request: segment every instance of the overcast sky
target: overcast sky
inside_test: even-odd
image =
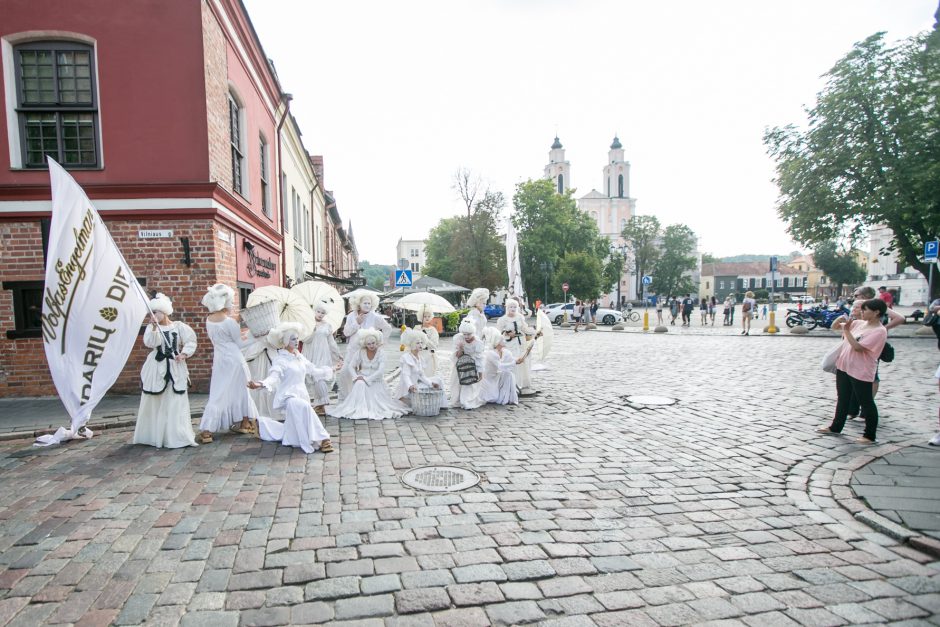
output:
[[[804,122],[804,106],[813,104],[824,74],[857,41],[884,29],[893,41],[932,27],[937,0],[641,1],[494,0],[397,2],[379,1],[243,0],[268,56],[274,60],[283,89],[294,96],[292,107],[310,153],[324,155],[326,188],[334,191],[343,222],[351,221],[361,260],[393,264],[397,239],[423,239],[438,221],[461,211],[451,181],[458,167],[471,168],[506,196],[509,209],[516,183],[541,176],[556,132],[566,149],[577,198],[602,185],[601,174],[614,133],[619,135],[631,166],[631,196],[637,199],[637,214],[654,214],[665,224],[684,222],[699,235],[702,251],[721,256],[748,253],[785,253],[798,248],[776,216],[772,164],[761,142],[767,126]]]

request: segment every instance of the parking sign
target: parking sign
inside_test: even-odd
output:
[[[925,261],[934,260],[938,260],[938,248],[940,248],[940,241],[936,240],[925,242],[924,257]]]

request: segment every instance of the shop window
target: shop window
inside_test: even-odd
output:
[[[32,338],[41,337],[41,324],[43,281],[8,281],[3,283],[3,290],[12,290],[14,315],[14,329],[6,331],[7,339]]]
[[[237,286],[239,297],[239,308],[244,309],[248,307],[247,303],[250,295],[256,287],[252,284],[241,282],[237,282]]]

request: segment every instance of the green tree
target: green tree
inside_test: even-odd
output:
[[[837,285],[837,296],[842,294],[843,285],[850,285],[854,286],[865,281],[866,271],[857,261],[851,251],[840,251],[835,242],[824,242],[816,247],[814,254],[814,264],[828,276],[831,282]]]
[[[586,252],[570,252],[565,255],[560,264],[558,272],[570,286],[569,294],[583,300],[590,300],[598,298],[601,292],[603,271],[601,262],[593,254]]]
[[[551,180],[531,180],[518,184],[513,198],[514,212],[512,220],[517,232],[524,285],[532,298],[536,295],[542,296],[544,280],[548,277],[550,301],[563,299],[562,283],[567,281],[574,289],[571,278],[562,273],[562,262],[569,253],[584,253],[596,260],[597,281],[600,283],[604,260],[610,255],[607,239],[600,236],[595,221],[577,208],[570,189],[561,194],[557,193]]]
[[[697,291],[690,278],[684,274],[696,268],[695,250],[696,246],[696,237],[694,233],[688,226],[681,224],[675,224],[667,227],[664,231],[661,244],[661,255],[653,270],[653,279],[652,288],[655,293],[661,296],[673,296]]]
[[[856,44],[826,75],[827,81],[813,108],[808,110],[808,126],[805,132],[791,125],[769,129],[763,139],[770,155],[776,160],[776,182],[781,192],[778,213],[788,224],[789,233],[803,244],[815,246],[833,240],[858,239],[867,228],[884,223],[895,234],[890,247],[906,265],[910,265],[926,276],[929,266],[919,259],[925,241],[934,239],[940,231],[940,80],[940,45],[936,24],[931,35],[918,35],[889,46],[880,32]],[[933,298],[940,294],[940,282],[935,282]]]
[[[704,264],[709,263],[707,264],[719,263],[722,261],[720,258],[710,254],[711,253],[703,253],[702,258],[702,263]]]
[[[384,291],[384,282],[389,281],[394,266],[386,265],[372,264],[367,261],[363,261],[359,264],[362,269],[362,273],[365,278],[368,286]]]
[[[658,219],[654,216],[648,216],[634,215],[627,223],[622,230],[621,235],[628,245],[632,253],[632,259],[631,270],[635,273],[637,294],[642,294],[642,276],[650,274],[661,254],[659,243],[662,234],[662,228]]]
[[[462,220],[461,216],[441,219],[430,231],[425,246],[425,265],[423,269],[424,274],[451,282],[456,267],[460,258],[454,255],[455,244],[459,239],[459,235]]]

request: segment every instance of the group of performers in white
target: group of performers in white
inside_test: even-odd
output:
[[[227,432],[256,435],[262,439],[300,448],[306,453],[334,451],[331,440],[319,417],[378,420],[396,418],[413,412],[419,394],[438,395],[441,407],[448,407],[439,370],[444,359],[438,357],[439,335],[433,323],[434,314],[428,307],[418,312],[419,325],[403,331],[399,379],[393,392],[385,382],[386,363],[383,345],[391,336],[392,326],[377,312],[378,296],[366,293],[352,295],[342,330],[348,345],[344,356],[336,342],[325,303],[313,306],[316,323],[311,330],[293,322],[281,322],[259,337],[244,337],[232,314],[234,293],[230,287],[216,283],[201,300],[208,311],[206,329],[214,350],[209,395],[196,435],[193,431],[188,396],[189,377],[186,361],[197,349],[196,333],[184,323],[172,320],[173,306],[167,295],[159,294],[149,303],[154,316],[142,339],[151,350],[141,371],[142,395],[133,442],[157,447],[175,448],[211,443],[216,433]],[[519,393],[530,393],[531,373],[527,357],[536,333],[522,315],[518,302],[509,298],[495,327],[488,327],[484,311],[490,291],[479,287],[468,298],[469,311],[454,338],[449,380],[450,406],[469,410],[488,404],[518,404]],[[338,399],[331,405],[329,396],[335,378]]]

